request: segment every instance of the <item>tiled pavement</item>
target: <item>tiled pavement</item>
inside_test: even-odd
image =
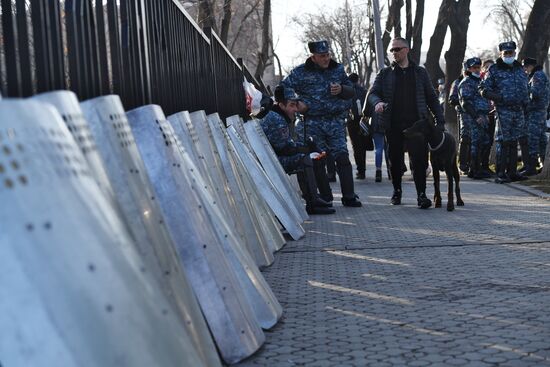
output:
[[[388,205],[392,190],[389,182],[374,183],[369,171],[367,181],[356,182],[356,190],[366,205],[362,208],[344,208],[336,201],[337,214],[329,216],[313,216],[305,225],[307,233],[303,240],[290,242],[276,256],[276,262],[263,272],[284,308],[284,316],[278,325],[266,332],[267,341],[260,351],[238,366],[518,366],[550,366],[550,201],[534,197],[510,187],[482,181],[461,180],[465,205],[452,212],[441,209],[417,209],[413,183],[407,178],[404,183],[403,206]],[[339,193],[339,184],[334,184],[335,193]]]

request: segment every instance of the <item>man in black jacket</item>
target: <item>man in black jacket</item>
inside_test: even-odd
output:
[[[431,207],[431,202],[426,196],[426,171],[428,160],[428,150],[426,138],[422,136],[411,137],[406,139],[403,134],[403,130],[411,126],[419,119],[429,118],[428,111],[434,117],[438,129],[444,131],[444,119],[443,112],[426,70],[416,65],[408,58],[409,46],[405,39],[399,37],[392,40],[392,44],[390,50],[395,60],[392,65],[381,70],[377,76],[371,88],[367,97],[368,104],[373,108],[375,113],[381,114],[382,120],[386,127],[386,133],[391,171],[394,190],[390,204],[397,205],[401,204],[402,189],[401,187],[405,145],[412,161],[413,175],[417,193],[417,202],[419,207],[424,209]]]

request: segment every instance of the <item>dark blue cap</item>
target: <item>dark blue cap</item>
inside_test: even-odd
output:
[[[318,41],[308,42],[308,47],[311,53],[315,53],[320,54],[329,52],[329,45],[327,41],[325,40],[320,40],[322,41]]]
[[[276,102],[278,102],[295,101],[300,100],[300,98],[292,88],[285,87],[281,85],[278,85],[275,90],[274,95]]]
[[[536,66],[537,64],[537,60],[533,58],[527,57],[522,60],[522,65],[524,66],[533,65],[531,66]]]
[[[467,62],[463,62],[463,71],[467,71],[468,67],[467,64]]]
[[[477,65],[481,66],[481,59],[477,57],[473,57],[466,60],[465,64],[466,68],[469,68],[473,66]]]
[[[499,44],[499,51],[515,51],[516,49],[516,43],[513,41],[506,41],[508,42],[503,42]]]

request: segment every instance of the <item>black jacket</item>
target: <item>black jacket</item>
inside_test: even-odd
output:
[[[382,102],[389,103],[382,115],[382,124],[386,129],[390,127],[395,83],[395,69],[398,65],[394,62],[392,65],[381,70],[376,77],[374,82],[367,96],[367,103],[369,108],[365,108],[364,114],[375,113],[374,108],[378,102]],[[425,118],[429,117],[428,112],[429,111],[437,124],[445,124],[443,112],[440,104],[427,72],[424,68],[417,65],[409,60],[410,65],[414,68],[416,85],[416,97],[417,113],[420,118]]]

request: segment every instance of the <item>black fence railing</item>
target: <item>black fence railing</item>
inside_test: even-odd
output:
[[[120,95],[126,109],[152,103],[161,104],[166,114],[187,110],[205,109],[207,113],[219,112],[222,118],[235,114],[245,117],[246,109],[243,80],[248,76],[213,31],[207,29],[204,34],[176,0],[0,0],[0,89],[4,97],[24,97],[50,90],[69,89],[75,92],[81,100],[112,93]]]

